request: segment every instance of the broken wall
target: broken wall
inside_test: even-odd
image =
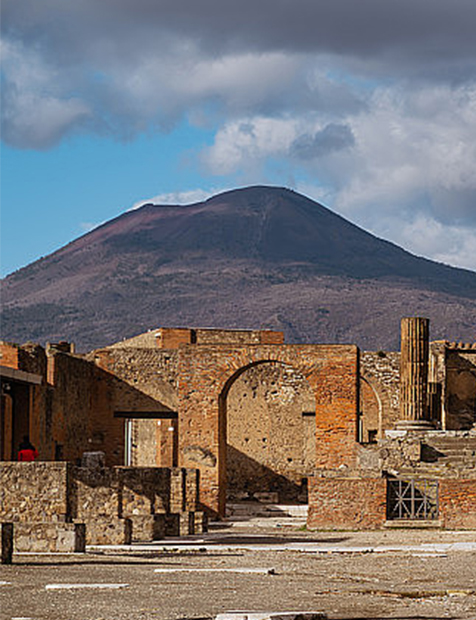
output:
[[[151,349],[142,347],[132,347],[124,348],[114,347],[93,352],[89,357],[96,365],[115,379],[111,381],[112,396],[112,408],[123,415],[121,422],[125,426],[128,412],[132,414],[130,418],[130,441],[131,447],[130,466],[173,466],[177,464],[176,448],[177,442],[176,422],[177,400],[176,388],[177,376],[178,352],[174,350]],[[144,419],[132,417],[144,413]],[[148,414],[158,416],[147,419]]]
[[[385,430],[393,428],[400,416],[399,408],[400,404],[399,395],[400,391],[399,378],[400,353],[383,351],[373,352],[364,351],[360,356],[360,413],[361,427],[360,431],[361,441],[366,442],[373,441],[382,437]]]
[[[469,348],[456,350],[448,349],[446,356],[446,378],[445,395],[446,429],[464,430],[469,429],[476,424],[476,348]]]

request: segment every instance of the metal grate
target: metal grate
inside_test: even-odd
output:
[[[412,479],[408,480],[398,479],[391,479],[387,481],[387,520],[433,520],[438,518],[438,481],[433,481]]]

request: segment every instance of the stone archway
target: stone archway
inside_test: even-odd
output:
[[[223,407],[223,395],[237,374],[258,363],[277,362],[292,367],[307,380],[314,395],[316,412],[316,443],[319,447],[315,456],[315,467],[324,469],[354,468],[356,459],[358,398],[358,347],[350,345],[205,345],[198,347],[191,345],[180,348],[178,366],[179,465],[185,467],[198,467],[200,471],[200,502],[210,515],[224,517],[226,502],[226,418]]]
[[[316,448],[315,398],[310,386],[305,378],[292,367],[278,362],[262,362],[237,372],[227,384],[220,398],[221,415],[226,421],[226,443],[227,501],[238,501],[245,499],[260,499],[274,503],[290,503],[307,502],[307,478],[314,472]]]

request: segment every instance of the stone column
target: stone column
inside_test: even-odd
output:
[[[434,428],[428,417],[427,391],[428,377],[429,335],[429,319],[417,317],[408,317],[401,320],[401,350],[400,373],[400,420],[397,425],[400,430],[424,430]]]

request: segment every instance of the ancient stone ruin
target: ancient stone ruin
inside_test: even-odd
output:
[[[253,499],[278,503],[309,503],[309,528],[376,528],[417,523],[450,528],[476,528],[476,344],[430,342],[428,319],[402,318],[402,352],[361,352],[356,345],[285,344],[282,333],[265,330],[158,329],[85,355],[76,354],[72,345],[63,342],[46,346],[1,343],[2,402],[0,452],[0,522],[14,522],[18,549],[34,530],[47,548],[72,547],[95,541],[111,542],[153,539],[169,533],[182,534],[202,531],[207,517],[224,518],[227,502]],[[15,463],[17,446],[27,434],[40,453],[35,463]]]

